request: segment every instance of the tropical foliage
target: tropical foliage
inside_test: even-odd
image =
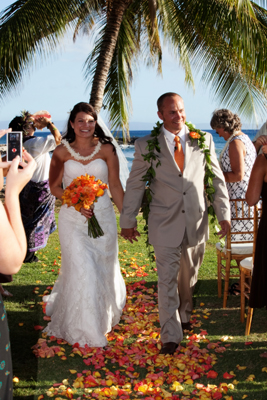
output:
[[[209,86],[215,98],[223,103],[225,107],[230,107],[241,114],[251,117],[266,114],[267,16],[266,1],[231,0],[39,0],[18,0],[0,13],[0,93],[1,99],[14,88],[23,79],[35,62],[37,57],[45,59],[56,49],[67,30],[72,29],[74,39],[80,34],[88,34],[90,40],[93,44],[93,49],[85,61],[84,68],[85,78],[91,91],[90,103],[99,111],[104,103],[104,107],[108,109],[113,128],[122,128],[126,133],[128,125],[128,118],[131,110],[130,87],[136,67],[141,63],[154,66],[161,72],[162,50],[161,43],[162,39],[184,70],[186,83],[194,88],[193,71],[200,72],[205,85]]]

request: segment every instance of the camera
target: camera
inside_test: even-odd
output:
[[[22,160],[22,132],[20,131],[13,131],[7,133],[7,161],[12,161],[15,157],[19,155],[20,156],[20,160]]]

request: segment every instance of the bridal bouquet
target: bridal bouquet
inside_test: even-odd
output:
[[[98,198],[104,195],[104,191],[108,186],[100,180],[95,180],[95,177],[87,174],[84,176],[80,176],[74,179],[69,186],[65,189],[62,197],[63,201],[63,204],[67,204],[68,207],[73,206],[79,213],[82,207],[89,210],[92,204],[97,201]],[[88,221],[88,234],[90,237],[97,238],[104,235],[103,231],[100,226],[94,214]]]

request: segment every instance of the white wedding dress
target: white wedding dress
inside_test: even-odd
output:
[[[94,213],[104,233],[102,237],[95,239],[88,236],[88,226],[86,218],[72,207],[62,206],[59,215],[59,236],[61,245],[62,259],[60,274],[50,295],[43,298],[46,303],[46,314],[51,317],[51,321],[45,329],[49,336],[53,336],[64,339],[72,345],[77,342],[82,346],[86,344],[90,347],[104,347],[107,343],[106,334],[119,322],[126,299],[126,287],[120,269],[118,258],[117,230],[116,219],[113,207],[106,190],[104,196],[99,198],[95,204]],[[108,169],[104,160],[96,159],[85,165],[73,160],[68,160],[64,165],[63,183],[64,187],[68,186],[75,177],[87,174],[92,175],[106,183],[108,182]]]

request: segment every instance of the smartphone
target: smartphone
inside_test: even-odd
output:
[[[7,161],[11,161],[18,155],[19,155],[21,160],[22,160],[22,132],[20,131],[13,131],[7,133]]]

